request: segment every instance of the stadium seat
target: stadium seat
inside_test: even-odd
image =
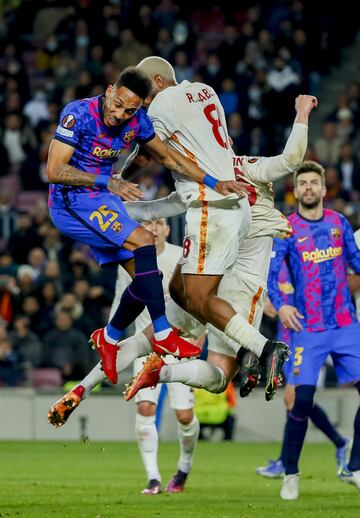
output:
[[[53,388],[58,388],[62,386],[63,382],[60,370],[55,368],[34,368],[32,374],[32,384],[34,388],[40,388],[44,389]]]

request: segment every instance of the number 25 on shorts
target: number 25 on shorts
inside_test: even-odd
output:
[[[302,359],[302,354],[304,350],[304,347],[297,347],[295,348],[294,363],[294,367],[297,367],[301,365],[302,363],[303,357]]]
[[[112,222],[113,223],[118,217],[118,213],[112,210],[107,208],[107,205],[103,205],[98,208],[98,210],[92,212],[89,218],[92,222],[95,219],[97,219],[99,224],[100,229],[104,232],[105,232]],[[110,216],[109,218],[104,220],[104,218],[108,218],[106,217]]]

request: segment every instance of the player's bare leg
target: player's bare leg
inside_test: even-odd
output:
[[[235,358],[219,353],[209,351],[208,357],[207,361],[199,360],[192,360],[188,362],[167,365],[159,356],[154,353],[145,362],[143,368],[130,382],[126,387],[124,394],[125,401],[133,398],[140,389],[148,387],[154,387],[160,382],[169,383],[176,382],[180,382],[193,387],[202,388],[214,393],[220,393],[224,391],[234,376],[238,369],[238,364]]]
[[[218,287],[222,277],[221,275],[196,275],[188,274],[182,275],[179,264],[171,280],[170,287],[171,296],[184,309],[193,315],[202,323],[210,323],[223,332],[234,341],[234,351],[236,355],[241,346],[255,353],[259,358],[261,364],[264,368],[266,373],[266,380],[265,395],[267,400],[271,400],[274,396],[277,389],[281,384],[282,376],[281,372],[283,363],[287,360],[290,353],[286,343],[269,341],[256,329],[252,326],[225,300],[217,296]],[[179,278],[182,278],[183,286]]]

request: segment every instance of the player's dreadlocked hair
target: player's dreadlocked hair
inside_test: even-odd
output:
[[[299,168],[295,171],[294,176],[294,183],[296,184],[297,177],[301,174],[311,172],[317,173],[321,178],[321,181],[324,186],[325,184],[325,170],[323,166],[317,162],[311,160],[307,160],[302,163]]]
[[[114,85],[116,89],[122,86],[127,88],[144,100],[150,95],[151,89],[151,82],[143,72],[134,67],[126,67],[120,74],[117,80]]]

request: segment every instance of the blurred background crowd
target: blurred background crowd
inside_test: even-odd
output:
[[[105,323],[112,299],[115,279],[115,270],[99,270],[86,248],[63,238],[49,220],[46,201],[47,188],[46,163],[49,145],[62,107],[74,99],[100,95],[125,66],[137,64],[144,57],[155,54],[169,60],[174,66],[178,80],[203,81],[215,88],[225,109],[229,130],[236,154],[269,155],[281,152],[294,117],[294,98],[299,93],[318,95],[330,72],[341,65],[342,51],[356,42],[358,20],[349,14],[347,1],[330,5],[324,1],[286,0],[259,3],[252,1],[239,2],[200,0],[192,7],[191,3],[172,0],[80,0],[76,2],[62,0],[2,0],[0,8],[0,384],[13,385],[29,382],[28,366],[35,385],[39,367],[58,369],[57,383],[80,378],[96,360],[86,341],[91,331]],[[357,229],[360,198],[360,75],[348,82],[344,79],[342,94],[334,98],[332,107],[322,120],[319,130],[310,143],[307,157],[321,162],[327,169],[327,205],[343,211]],[[170,174],[155,163],[139,172],[138,180],[147,200],[166,195],[174,188]],[[294,209],[292,181],[289,177],[275,190],[276,202],[287,213]]]

